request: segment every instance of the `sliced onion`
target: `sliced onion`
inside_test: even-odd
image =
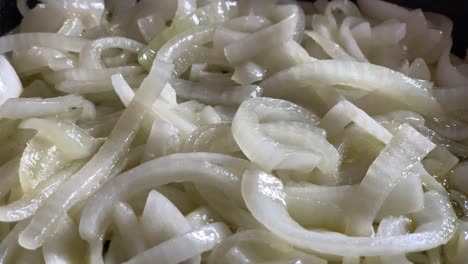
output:
[[[213,190],[209,185],[205,184],[196,184],[195,187],[205,203],[207,204],[223,217],[226,223],[239,228],[259,228],[261,225],[244,207],[243,203],[239,204],[234,201],[230,199],[219,190]]]
[[[382,220],[379,225],[377,232],[377,236],[387,236],[404,235],[408,233],[409,225],[411,224],[411,220],[405,217],[389,217]],[[408,264],[413,263],[408,260],[404,254],[399,255],[381,256],[380,259],[381,263],[384,264],[400,263],[404,264],[404,263]]]
[[[156,158],[161,157],[175,153],[180,152],[182,146],[183,140],[177,128],[170,124],[162,120],[156,119],[153,123],[144,152],[143,159],[142,161],[148,161]]]
[[[75,159],[80,159],[89,157],[99,148],[99,142],[77,126],[73,124],[61,121],[57,121],[53,120],[32,118],[33,119],[28,119],[22,122],[19,127],[25,129],[32,129],[37,130],[37,136],[48,139],[56,145],[69,157]]]
[[[50,61],[57,59],[67,59],[72,60],[73,57],[66,53],[58,50],[49,48],[41,47],[33,47],[23,51],[21,50],[13,52],[12,57],[12,63],[16,71],[23,74],[33,74],[39,72],[43,69],[49,65]]]
[[[394,18],[398,18],[407,15],[409,11],[403,7],[398,6],[398,5],[383,1],[379,0],[358,0],[357,2],[361,11],[368,16],[377,19],[381,20],[385,20]]]
[[[145,250],[146,248],[146,244],[143,238],[143,232],[134,211],[132,209],[128,204],[120,202],[116,205],[114,209],[113,216],[118,231],[120,236],[126,239],[122,241],[124,248],[126,251],[127,258],[130,258]]]
[[[443,195],[432,191],[425,194],[425,208],[415,215],[417,226],[414,233],[404,235],[387,237],[350,237],[336,232],[309,230],[302,227],[290,217],[287,211],[283,183],[273,176],[261,171],[248,171],[243,175],[242,186],[242,192],[247,206],[254,216],[271,232],[294,246],[309,251],[342,256],[372,256],[389,255],[420,251],[438,246],[447,242],[455,232],[455,215],[447,198]]]
[[[432,89],[432,93],[437,100],[442,106],[445,109],[449,111],[464,110],[468,109],[468,105],[466,103],[465,99],[468,94],[468,89],[464,86],[455,86],[457,87],[446,88],[442,88]]]
[[[257,16],[250,14],[251,15],[238,17],[227,21],[223,24],[228,28],[233,29],[233,30],[242,32],[251,33],[262,29],[272,25],[272,23],[268,18],[261,16]]]
[[[60,185],[64,182],[85,163],[81,161],[77,161],[65,167],[38,184],[32,191],[27,193],[20,199],[9,204],[0,206],[0,220],[7,222],[14,222],[22,220],[32,216],[48,197],[58,189]]]
[[[37,117],[44,117],[57,115],[71,111],[77,108],[82,108],[82,119],[93,119],[95,116],[95,110],[93,104],[80,96],[74,95],[69,95],[65,96],[44,99],[32,98],[24,98],[10,99],[0,106],[0,117],[12,119],[21,119]]]
[[[130,51],[135,53],[140,51],[144,46],[140,43],[131,39],[120,37],[108,37],[106,38],[98,39],[91,42],[83,47],[83,49],[80,53],[79,61],[80,67],[92,69],[102,69],[103,67],[101,60],[101,53],[105,50],[111,48],[118,48]]]
[[[111,76],[113,77],[111,77],[112,84],[116,93],[119,97],[122,103],[125,107],[129,107],[128,106],[135,95],[135,93],[130,86],[126,81],[123,76],[123,75],[119,73]]]
[[[293,137],[289,136],[289,139],[283,139],[289,135],[282,136],[278,139],[264,134],[260,128],[260,124],[266,122],[293,121],[302,122],[308,125],[315,125],[317,118],[313,113],[299,106],[283,100],[268,98],[255,98],[244,101],[241,105],[235,115],[232,126],[234,138],[241,149],[248,158],[262,167],[269,171],[276,169],[286,169],[306,171],[311,171],[321,159],[316,150],[309,147],[303,147],[301,143],[295,141]]]
[[[160,12],[157,12],[152,14],[145,17],[140,18],[137,20],[137,24],[141,34],[143,37],[146,43],[149,43],[153,39],[161,32],[166,28],[164,19]]]
[[[245,38],[231,44],[225,47],[225,55],[229,62],[233,64],[238,64],[245,62],[259,53],[264,49],[272,46],[278,43],[284,43],[293,38],[298,23],[301,10],[296,6],[288,6],[279,7],[274,11],[279,13],[275,16],[280,16],[282,20],[278,23],[269,27],[263,29]],[[265,45],[259,46],[258,43],[265,43]]]
[[[65,216],[59,228],[59,232],[44,244],[42,250],[46,263],[69,263],[80,262],[84,261],[84,256],[80,253],[86,250],[86,246],[83,240],[79,236],[78,227],[70,217]]]
[[[112,75],[120,73],[125,76],[129,76],[141,74],[143,73],[143,68],[136,66],[124,66],[122,67],[118,67],[103,69],[93,69],[79,68],[67,70],[57,71],[53,73],[44,75],[44,78],[47,82],[55,84],[67,80],[95,81],[100,80],[106,80],[110,79]]]
[[[394,19],[390,19],[385,21],[384,22],[373,27],[371,32],[371,36],[372,40],[369,44],[375,46],[386,46],[395,45],[405,37],[406,33],[406,24]]]
[[[19,179],[17,174],[20,160],[18,157],[7,162],[0,167],[0,175],[2,175],[2,177],[0,177],[0,197],[5,197],[13,187],[17,184]]]
[[[29,223],[27,220],[23,220],[25,221],[18,222],[8,234],[5,238],[3,238],[1,243],[0,244],[0,261],[4,263],[10,262],[14,260],[15,254],[21,247],[18,243],[18,238],[19,234],[23,231],[28,224]]]
[[[169,40],[178,34],[196,26],[207,26],[216,24],[227,20],[234,16],[237,12],[237,3],[228,1],[217,1],[198,9],[191,15],[174,23],[169,27],[163,31],[154,39],[140,52],[138,60],[144,68],[149,69],[159,49]]]
[[[116,163],[130,145],[135,135],[150,104],[156,99],[167,80],[169,75],[172,71],[171,67],[161,62],[147,77],[136,94],[135,98],[121,116],[114,128],[108,139],[93,158],[86,164],[68,181],[59,188],[52,196],[47,199],[44,205],[37,211],[30,224],[23,232],[20,236],[20,242],[23,247],[28,248],[36,248],[42,245],[45,240],[48,236],[52,235],[56,227],[54,224],[60,217],[66,211],[79,201],[89,196],[100,185],[108,179],[110,172]]]
[[[189,223],[181,212],[163,195],[155,191],[151,191],[148,195],[147,201],[140,220],[143,236],[147,242],[149,247],[152,247],[172,238],[173,237],[187,233],[192,229]],[[161,215],[168,216],[164,218],[160,218]],[[199,261],[199,257],[193,257]]]
[[[462,73],[458,71],[456,67],[454,67],[450,61],[450,51],[448,47],[441,55],[437,64],[436,70],[435,77],[439,86],[444,87],[466,87],[468,84],[468,76],[463,75]]]
[[[352,26],[360,22],[361,20],[354,17],[348,17],[343,20],[343,21],[340,27],[340,37],[341,41],[346,49],[357,61],[364,62],[368,62],[367,58],[366,58],[361,49],[358,45],[356,41],[356,40],[352,34],[351,29]]]
[[[398,181],[405,177],[415,177],[410,173],[413,166],[417,163],[435,147],[435,145],[408,125],[401,128],[399,133],[394,136],[370,167],[366,175],[355,192],[354,196],[350,202],[350,206],[348,209],[347,227],[346,232],[353,235],[369,236],[373,234],[373,229],[372,224],[379,209]],[[394,166],[388,167],[389,162]],[[377,188],[379,193],[374,193]]]
[[[56,71],[71,69],[77,67],[77,63],[78,64],[76,60],[67,58],[52,58],[52,59],[48,61],[48,66],[51,70]]]
[[[224,223],[214,223],[199,228],[180,236],[171,239],[145,251],[126,262],[126,264],[148,262],[150,262],[157,258],[158,263],[169,264],[174,264],[179,263],[200,254],[213,248],[219,243],[231,234],[229,229]]]
[[[104,92],[113,90],[112,82],[110,78],[109,79],[101,80],[90,81],[86,80],[65,80],[57,84],[55,88],[60,91],[71,94],[92,94]],[[127,80],[130,85],[137,86],[141,85],[142,81],[145,77],[142,75],[138,75],[136,76],[128,77]]]
[[[429,85],[428,83],[412,79],[402,74],[380,66],[362,63],[345,61],[323,60],[295,66],[278,73],[266,80],[262,82],[261,86],[265,89],[265,96],[270,96],[287,98],[289,93],[293,93],[292,90],[303,89],[310,87],[322,87],[332,85],[341,85],[369,91],[377,91],[381,94],[401,102],[407,105],[418,112],[425,114],[433,114],[441,112],[440,106],[430,94],[427,90]]]
[[[215,27],[213,26],[200,26],[183,32],[177,35],[172,38],[161,47],[156,56],[156,58],[169,63],[174,63],[175,67],[175,75],[178,76],[182,74],[186,70],[187,66],[182,63],[177,63],[178,58],[186,60],[187,55],[190,51],[186,50],[196,45],[202,45],[212,41]]]
[[[7,35],[0,38],[0,53],[5,53],[16,50],[25,50],[30,48],[34,46],[41,47],[45,47],[60,50],[75,52],[80,52],[83,47],[89,42],[89,40],[77,37],[72,37],[61,35],[54,33],[18,33],[20,34]]]
[[[430,81],[431,79],[431,73],[425,61],[421,58],[417,58],[412,62],[408,72],[408,76],[412,78]]]
[[[180,212],[187,216],[187,215],[195,210],[197,206],[196,202],[194,198],[188,191],[182,190],[176,186],[165,185],[160,187],[156,188],[156,190],[166,197],[172,203],[180,210]]]
[[[324,117],[320,123],[320,127],[324,128],[327,132],[329,138],[333,138],[343,133],[344,128],[353,122],[362,129],[382,142],[386,144],[391,140],[392,136],[385,128],[380,125],[373,119],[369,116],[362,110],[358,108],[347,100],[342,100],[333,107]]]
[[[19,97],[23,89],[23,87],[13,67],[4,56],[0,55],[0,106],[7,100],[10,98],[15,98]],[[1,44],[1,37],[0,42]]]
[[[210,224],[215,222],[219,222],[220,217],[214,211],[207,207],[201,207],[189,213],[186,217],[187,220],[192,227],[193,228],[198,228],[202,226]]]
[[[177,7],[176,12],[174,16],[174,21],[180,20],[182,18],[188,15],[196,10],[196,6],[197,6],[196,0],[178,0],[177,3]]]
[[[185,150],[191,152],[205,152],[222,153],[227,154],[234,153],[240,150],[232,135],[231,128],[230,124],[217,124],[211,125],[202,126],[194,130],[184,145]]]
[[[235,174],[215,164],[221,164],[224,166],[234,167],[240,174],[249,165],[248,161],[243,160],[220,154],[206,153],[196,153],[190,154],[174,154],[150,161],[133,169],[119,176],[101,188],[87,205],[82,214],[80,225],[80,233],[86,240],[93,240],[103,233],[108,219],[108,215],[112,208],[113,201],[129,199],[133,194],[172,182],[191,181],[206,183],[220,187],[223,191],[231,197],[239,195],[239,181],[238,174]],[[103,201],[101,197],[109,197]]]
[[[350,55],[338,44],[326,38],[315,32],[311,31],[305,31],[305,34],[313,39],[325,52],[328,55],[333,59],[351,61],[355,61],[356,59]]]
[[[244,64],[236,67],[235,71],[231,78],[236,82],[242,85],[246,85],[263,80],[265,72],[263,68],[256,64],[252,62],[248,62]]]
[[[57,32],[59,34],[70,36],[81,36],[81,35],[85,29],[85,27],[83,23],[81,18],[77,16],[73,16],[67,19],[66,19],[62,26]]]
[[[248,99],[260,96],[262,92],[262,87],[255,85],[248,85],[226,88],[222,88],[217,85],[211,85],[201,84],[180,79],[175,79],[172,83],[178,97],[185,99],[196,100],[202,103],[221,105],[237,105]]]
[[[271,255],[275,256],[279,259],[285,259],[281,261],[275,261],[274,263],[304,263],[325,264],[327,261],[309,254],[296,250],[274,235],[269,232],[262,230],[246,230],[237,233],[229,237],[218,245],[210,254],[208,260],[207,264],[234,263],[239,263],[232,260],[234,258],[232,255],[237,253],[232,252],[235,248],[246,243],[248,248],[256,245],[257,244],[268,246],[266,252],[259,252],[255,255],[260,255],[267,259],[271,259]],[[244,263],[249,263],[255,261],[259,262],[258,256],[251,256],[247,254],[246,259],[243,260]],[[260,263],[273,263],[272,262],[262,262]]]
[[[300,44],[293,40],[289,40],[284,44],[266,49],[256,56],[253,61],[264,69],[266,70],[266,76],[272,75],[280,71],[296,65],[312,61],[315,61]]]
[[[465,195],[468,195],[468,179],[467,175],[468,169],[468,164],[467,162],[463,162],[461,163],[460,163],[454,168],[453,173],[450,178],[451,181],[453,185],[454,186]]]
[[[468,225],[467,221],[462,220],[458,220],[457,233],[448,244],[444,246],[444,252],[446,257],[450,262],[455,263],[463,263],[468,256],[468,251],[465,250],[468,248]]]

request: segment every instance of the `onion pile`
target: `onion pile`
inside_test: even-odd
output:
[[[25,0],[16,1],[25,19],[13,33],[0,38],[0,126],[0,263],[208,263],[342,263],[349,264],[440,263],[465,264],[468,258],[468,143],[468,105],[468,57],[463,60],[450,53],[452,22],[443,15],[399,7],[379,0],[358,0],[358,6],[346,0],[287,3],[270,0],[162,0],[158,1],[48,0],[29,10]]]

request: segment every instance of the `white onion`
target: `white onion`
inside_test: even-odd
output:
[[[237,143],[246,156],[266,170],[270,171],[274,169],[295,169],[303,171],[311,171],[319,162],[321,158],[314,148],[310,146],[303,147],[302,142],[296,142],[292,136],[284,135],[277,138],[266,135],[260,130],[260,124],[267,122],[292,121],[301,122],[313,126],[317,122],[314,114],[305,109],[286,101],[268,98],[254,98],[243,102],[237,112],[233,120],[233,135]],[[289,139],[281,139],[285,137],[289,137]]]
[[[137,52],[143,48],[143,44],[140,43],[131,39],[124,38],[120,37],[110,37],[108,38],[104,38],[93,41],[83,47],[83,49],[80,53],[79,61],[80,67],[94,69],[99,69],[103,68],[101,60],[101,55],[102,51],[111,48],[118,48],[126,50],[133,52]]]
[[[111,77],[112,84],[116,93],[119,97],[122,102],[123,105],[127,107],[128,106],[135,95],[135,93],[129,85],[124,78],[122,74],[119,73],[111,76],[113,77]]]
[[[213,184],[219,187],[227,194],[234,195],[238,195],[239,176],[228,171],[215,164],[234,166],[241,173],[249,164],[247,161],[219,154],[196,153],[194,154],[174,154],[150,161],[128,172],[121,175],[103,187],[87,205],[82,215],[82,220],[80,223],[80,233],[82,237],[88,240],[92,240],[102,233],[107,221],[107,214],[112,208],[113,200],[126,200],[134,194],[146,190],[171,182],[192,181],[203,183]],[[110,199],[103,200],[99,197],[107,197]]]
[[[25,221],[18,222],[8,234],[5,238],[3,238],[1,243],[0,244],[0,261],[5,263],[13,260],[16,252],[21,249],[20,245],[18,243],[18,237],[19,235],[24,229],[28,224],[28,220],[23,220]]]
[[[280,255],[282,259],[289,259],[278,263],[308,263],[325,264],[327,261],[297,250],[292,247],[272,234],[263,230],[252,230],[246,230],[235,234],[225,240],[213,250],[208,259],[208,264],[227,263],[237,263],[232,260],[232,251],[235,247],[246,243],[249,247],[253,244],[265,244],[270,249],[266,252],[261,252],[257,255],[264,255],[271,254]],[[248,263],[257,260],[257,256],[253,256],[250,260],[247,253],[247,258],[243,261]]]
[[[20,34],[7,35],[0,38],[0,53],[6,53],[15,50],[23,50],[31,48],[32,46],[45,47],[60,50],[70,51],[74,52],[78,52],[90,41],[88,40],[76,37],[70,37],[56,34],[52,33],[18,33]]]
[[[372,224],[377,213],[386,198],[401,179],[405,177],[416,177],[410,173],[414,164],[420,162],[435,146],[433,143],[409,126],[403,126],[398,134],[393,137],[386,147],[379,155],[369,168],[366,175],[355,192],[348,208],[346,233],[353,235],[368,236],[373,235],[373,229]],[[392,165],[391,167],[387,166],[389,161]]]
[[[454,67],[450,61],[450,53],[448,48],[442,52],[441,56],[438,61],[435,76],[439,86],[444,87],[451,87],[466,86],[468,83],[468,76],[466,76],[461,73]]]
[[[24,98],[10,99],[0,106],[0,117],[12,119],[22,119],[36,117],[44,117],[57,115],[66,112],[71,111],[77,108],[82,108],[81,115],[83,119],[94,119],[95,113],[94,105],[82,97],[75,95],[68,95],[66,96],[43,99],[35,98]]]
[[[191,82],[179,79],[175,79],[171,84],[172,84],[178,96],[185,99],[196,100],[203,103],[225,105],[237,105],[248,99],[260,96],[262,92],[262,87],[255,85],[245,85],[229,88],[231,89],[224,89],[220,87],[220,85],[205,85],[194,82]]]
[[[272,0],[47,0],[30,10],[25,0],[16,0],[24,19],[15,32],[0,38],[0,240],[0,263],[124,263],[243,264],[339,263],[350,264],[439,263],[464,264],[468,250],[468,183],[467,177],[468,137],[466,91],[468,80],[468,61],[451,54],[453,21],[443,15],[405,8],[379,0],[357,0],[361,10],[350,0],[315,1],[306,3]]]
[[[52,224],[59,219],[61,214],[77,202],[90,194],[90,191],[95,190],[94,184],[100,184],[105,181],[115,164],[125,151],[130,144],[135,135],[136,131],[139,127],[146,111],[147,105],[153,102],[160,92],[172,69],[164,69],[165,65],[161,64],[161,67],[156,67],[153,73],[146,78],[139,90],[135,98],[120,118],[108,139],[93,158],[74,175],[51,196],[47,199],[45,203],[34,216],[29,226],[23,232],[20,236],[20,242],[24,247],[31,248],[38,248],[44,241],[46,236],[52,234],[55,228]],[[149,84],[153,82],[160,84],[155,87]],[[77,190],[76,186],[81,186]],[[48,231],[44,233],[44,228]],[[128,120],[132,120],[129,124]]]
[[[35,187],[33,191],[25,194],[22,198],[7,205],[0,206],[0,220],[6,222],[14,222],[22,220],[32,216],[35,212],[51,194],[55,192],[63,182],[64,182],[83,165],[83,162],[75,162],[41,182]]]
[[[120,202],[115,207],[113,213],[113,217],[119,233],[121,237],[125,237],[125,241],[123,241],[126,252],[125,252],[128,257],[129,258],[145,250],[146,244],[143,238],[143,232],[138,221],[137,217],[132,209],[128,204]]]
[[[147,250],[124,263],[128,264],[135,263],[150,262],[156,259],[161,263],[168,264],[175,264],[187,260],[192,257],[200,254],[213,248],[226,237],[231,233],[228,227],[222,223],[214,223],[199,228],[180,236],[176,237]]]
[[[455,230],[455,216],[446,197],[436,192],[425,193],[425,202],[428,206],[419,213],[420,216],[428,215],[418,220],[418,226],[414,233],[399,236],[383,237],[350,237],[336,232],[307,230],[296,223],[287,213],[283,185],[277,178],[261,171],[248,171],[243,175],[242,192],[248,208],[259,221],[266,226],[268,230],[296,247],[311,251],[342,256],[374,256],[403,253],[423,250],[446,243],[450,238]]]
[[[343,132],[344,128],[352,122],[364,130],[371,135],[375,137],[386,144],[391,140],[392,136],[385,128],[381,126],[373,119],[369,116],[363,111],[355,106],[347,100],[343,100],[338,103],[325,115],[320,123],[320,127],[324,128],[327,131],[329,139],[335,137]]]
[[[11,65],[8,61],[4,56],[0,55],[0,106],[7,100],[10,98],[15,98],[19,97],[23,89],[23,87],[15,71]]]
[[[277,74],[262,82],[262,85],[265,90],[265,96],[287,97],[286,92],[292,89],[300,89],[307,86],[313,82],[314,87],[321,87],[329,85],[344,85],[368,91],[377,91],[382,94],[406,104],[417,111],[424,114],[432,114],[442,112],[438,104],[427,91],[427,83],[418,81],[401,74],[380,66],[355,62],[324,60],[304,64],[292,67]],[[284,87],[290,87],[286,91]],[[401,94],[405,94],[404,98]]]
[[[263,29],[245,38],[231,44],[225,47],[225,55],[229,62],[233,64],[238,64],[244,62],[258,54],[262,49],[270,47],[274,44],[279,43],[284,43],[293,37],[298,21],[299,23],[300,9],[296,6],[282,6],[273,11],[278,13],[277,16],[283,16],[281,21],[279,23]],[[255,45],[260,42],[266,43],[264,46]]]
[[[59,228],[59,232],[55,234],[53,238],[45,243],[42,250],[46,263],[63,263],[80,262],[84,260],[84,256],[79,253],[86,249],[86,246],[79,236],[78,227],[70,217],[65,216],[62,221]]]

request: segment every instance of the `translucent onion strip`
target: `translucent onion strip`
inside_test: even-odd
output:
[[[392,136],[385,128],[380,125],[365,112],[346,100],[342,100],[333,107],[323,118],[319,126],[323,128],[328,132],[328,137],[332,139],[337,136],[341,135],[343,132],[345,127],[349,125],[352,122],[368,133],[376,138],[386,144],[391,140]]]
[[[455,232],[455,215],[447,198],[443,195],[432,191],[425,194],[425,208],[415,216],[417,225],[415,232],[405,235],[385,237],[350,237],[339,233],[320,230],[308,230],[302,227],[288,215],[283,183],[273,176],[260,171],[248,171],[243,175],[242,186],[242,192],[247,206],[254,216],[269,230],[274,234],[296,247],[310,251],[341,256],[370,256],[391,255],[425,250],[436,247],[447,242]]]
[[[225,47],[225,55],[229,62],[236,65],[246,61],[259,53],[264,49],[273,45],[277,45],[279,43],[284,43],[293,38],[296,31],[297,24],[299,21],[300,12],[303,12],[296,6],[293,5],[278,7],[275,11],[284,16],[281,21],[276,24],[261,30],[252,34],[247,37],[236,42],[232,43]],[[258,45],[258,43],[265,43],[265,45]]]
[[[109,212],[112,210],[112,204],[117,200],[125,201],[135,194],[165,184],[172,182],[191,181],[217,186],[232,198],[239,195],[239,175],[229,171],[215,164],[233,167],[240,173],[249,165],[248,161],[243,160],[224,155],[211,153],[188,153],[186,154],[174,154],[150,161],[139,166],[119,176],[105,185],[98,191],[87,205],[82,214],[80,225],[80,233],[82,237],[88,240],[94,240],[103,232],[107,224]],[[109,197],[103,201],[102,197]]]
[[[79,63],[80,67],[94,69],[101,69],[105,67],[102,65],[101,56],[102,51],[111,48],[118,48],[130,51],[135,53],[140,51],[144,46],[144,45],[134,40],[122,37],[109,37],[95,40],[84,46],[82,51],[80,53],[79,59]]]
[[[410,172],[413,166],[421,160],[436,146],[410,126],[403,126],[398,134],[396,134],[379,155],[369,168],[366,175],[356,190],[348,208],[346,232],[351,235],[369,236],[374,233],[372,225],[378,211],[386,198],[396,185],[396,183],[404,177],[414,177]],[[394,166],[388,167],[389,162]]]
[[[53,33],[18,33],[20,34],[7,35],[0,38],[0,52],[1,54],[16,50],[23,50],[31,48],[32,46],[45,47],[51,48],[59,50],[64,50],[74,52],[80,52],[83,47],[89,42],[89,40],[77,37],[71,37],[57,34]]]
[[[15,98],[19,97],[23,89],[23,87],[15,70],[6,58],[2,55],[0,55],[0,106],[7,100],[10,98]],[[1,37],[0,40],[1,42]]]
[[[0,106],[0,117],[12,119],[21,119],[37,117],[49,117],[69,112],[78,108],[82,108],[82,118],[90,120],[95,118],[96,115],[94,105],[89,101],[78,95],[67,95],[65,96],[44,99],[34,98],[24,98],[10,99]]]
[[[383,95],[401,102],[417,112],[430,115],[442,112],[440,106],[427,90],[431,85],[408,77],[402,74],[380,66],[370,64],[345,61],[325,60],[298,65],[278,73],[261,83],[261,85],[264,89],[265,96],[288,98],[288,94],[303,89],[311,89],[333,85],[341,85],[356,89],[361,89],[367,91],[375,91]]]
[[[159,50],[165,43],[176,35],[189,29],[196,26],[204,26],[213,25],[225,21],[229,19],[237,14],[237,3],[223,0],[224,1],[216,1],[198,9],[190,15],[174,23],[169,27],[163,31],[154,39],[140,52],[138,60],[143,67],[147,69],[151,68],[152,62],[156,56],[156,55]]]
[[[28,220],[23,220],[25,221],[18,222],[8,234],[5,238],[3,238],[1,243],[0,244],[0,262],[5,263],[7,263],[13,261],[15,253],[20,249],[21,249],[21,247],[18,243],[18,238],[19,234],[23,231],[28,224]]]
[[[379,224],[377,232],[377,236],[388,236],[403,235],[409,233],[409,227],[411,220],[407,218],[403,217],[390,217],[382,220]],[[382,264],[404,263],[408,264],[410,263],[406,256],[402,254],[400,255],[381,256],[380,259]]]
[[[175,79],[171,83],[179,97],[189,100],[196,100],[202,103],[214,105],[238,105],[242,102],[248,99],[260,96],[262,92],[262,87],[255,85],[246,85],[228,88],[222,88],[217,85],[210,85],[187,81],[180,79]]]
[[[46,263],[52,262],[53,263],[79,263],[83,261],[85,257],[80,253],[86,250],[86,246],[83,240],[79,237],[78,228],[77,224],[69,216],[65,216],[62,221],[60,225],[59,230],[53,237],[44,244],[42,250]]]
[[[233,135],[237,143],[246,156],[251,160],[269,171],[276,169],[298,169],[304,171],[311,171],[320,160],[320,156],[315,149],[310,149],[302,146],[302,142],[295,142],[291,136],[287,139],[278,139],[264,134],[260,128],[260,124],[264,122],[292,121],[301,122],[313,126],[317,121],[317,117],[311,112],[299,106],[283,100],[268,98],[254,98],[243,102],[236,113],[232,125]],[[287,134],[281,137],[288,137]]]
[[[84,164],[84,162],[78,161],[67,166],[63,169],[52,175],[38,184],[34,190],[23,195],[23,197],[9,204],[0,206],[0,221],[9,222],[14,222],[22,220],[32,216],[43,203],[49,197],[58,189],[60,185],[64,182]]]
[[[54,223],[60,219],[60,216],[75,204],[88,196],[99,186],[108,179],[109,173],[116,164],[121,156],[126,152],[134,137],[150,104],[156,99],[163,87],[172,71],[171,66],[161,62],[148,76],[143,83],[128,108],[124,111],[107,140],[104,144],[88,163],[83,166],[71,179],[64,184],[50,197],[46,201],[43,207],[41,207],[32,219],[30,225],[23,232],[20,236],[20,243],[27,248],[36,248],[42,245],[46,237],[52,235],[56,227]]]
[[[19,182],[18,173],[19,162],[20,160],[19,158],[15,158],[8,161],[0,167],[0,175],[2,175],[0,178],[0,197],[5,197],[14,186]]]
[[[253,244],[264,244],[273,251],[277,251],[273,253],[268,251],[264,253],[265,255],[269,253],[273,255],[279,254],[280,259],[289,259],[279,263],[303,263],[326,264],[326,260],[314,256],[295,249],[271,233],[263,230],[247,230],[236,233],[225,240],[214,249],[209,256],[207,264],[235,263],[234,262],[230,262],[232,249],[239,245],[246,244],[250,246]],[[248,263],[257,260],[255,257],[244,261]],[[260,252],[259,255],[263,255]]]
[[[132,209],[129,205],[125,203],[119,202],[115,207],[113,213],[114,222],[121,237],[125,237],[125,241],[123,241],[126,255],[130,258],[145,250],[146,248],[146,244],[143,238],[143,232],[138,221],[137,217]]]
[[[75,159],[80,159],[89,157],[98,149],[100,142],[74,124],[64,121],[44,119],[32,118],[24,121],[20,124],[19,128],[36,130],[37,132],[36,136],[47,139],[52,142],[70,158]]]
[[[93,69],[79,68],[67,70],[58,71],[48,74],[44,74],[44,78],[48,83],[56,84],[62,81],[69,80],[95,81],[100,80],[105,80],[110,79],[111,76],[119,73],[125,76],[129,76],[141,74],[143,73],[143,69],[138,66],[125,66],[121,67],[117,67],[104,69]]]
[[[164,242],[152,248],[147,250],[124,263],[129,264],[143,263],[150,262],[157,259],[158,263],[167,264],[176,264],[189,259],[194,256],[198,255],[215,247],[219,243],[231,234],[229,229],[224,223],[214,223],[196,229],[183,235],[174,238]]]

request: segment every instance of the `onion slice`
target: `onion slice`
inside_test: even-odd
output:
[[[344,86],[355,89],[359,89],[370,92],[375,91],[383,95],[403,103],[409,108],[423,114],[432,115],[442,112],[440,106],[428,91],[432,85],[428,83],[410,78],[402,74],[381,66],[364,63],[345,61],[325,60],[321,60],[295,66],[276,74],[262,82],[261,85],[264,89],[265,96],[288,98],[288,94],[304,89],[311,89],[336,85]]]
[[[446,243],[451,238],[455,231],[455,223],[456,217],[446,196],[437,192],[431,191],[425,194],[425,208],[415,215],[417,226],[414,233],[403,235],[384,237],[352,237],[334,232],[320,230],[308,230],[302,227],[289,216],[285,199],[284,187],[281,181],[269,174],[261,171],[248,170],[244,173],[242,183],[242,193],[247,206],[254,216],[258,220],[271,232],[295,247],[309,251],[340,256],[371,256],[390,255],[427,250]]]

